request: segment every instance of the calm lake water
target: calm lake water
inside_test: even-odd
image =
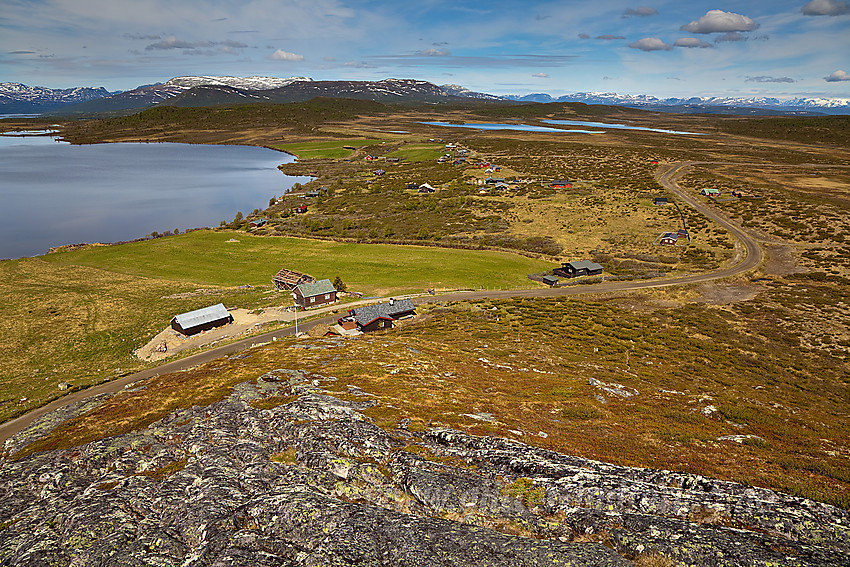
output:
[[[485,130],[511,130],[531,132],[549,132],[572,133],[603,134],[603,131],[595,130],[585,130],[552,128],[533,125],[519,124],[485,123],[454,124],[434,121],[436,122],[421,122],[422,124],[439,126]],[[633,126],[625,124],[592,122],[567,120],[556,120],[541,120],[545,123],[560,125],[579,126],[586,126],[594,128],[605,128],[634,130],[687,135],[706,135],[701,133],[659,129],[644,127]]]
[[[583,121],[546,119],[541,122],[552,124],[576,126],[587,126],[597,128],[623,129],[675,134],[686,135],[706,135],[703,133],[689,132],[683,131],[669,130],[635,126],[626,124],[593,122]]]
[[[430,122],[421,122],[422,124],[438,126],[484,130],[511,130],[531,132],[547,132],[600,134],[604,132],[585,130],[569,130],[531,125],[519,124],[481,123],[457,124],[435,121]]]
[[[259,147],[174,144],[103,144],[75,146],[43,136],[0,136],[0,210],[3,214],[0,230],[0,258],[15,258],[46,253],[50,247],[83,242],[110,242],[135,239],[151,233],[219,225],[221,220],[231,221],[238,210],[246,215],[256,208],[264,209],[272,196],[281,196],[296,182],[305,183],[311,178],[286,176],[277,169],[278,164],[291,162],[294,158],[287,154]]]

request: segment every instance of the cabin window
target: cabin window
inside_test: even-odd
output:
[[[330,294],[325,294],[324,298],[325,300],[329,300],[330,298]]]
[[[310,297],[310,303],[314,303],[315,301],[315,297]]]

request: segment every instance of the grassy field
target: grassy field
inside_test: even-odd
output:
[[[692,305],[658,310],[630,309],[611,303],[565,299],[537,300],[525,299],[420,308],[420,318],[395,330],[343,341],[324,349],[293,349],[291,340],[256,348],[237,360],[218,360],[190,372],[152,378],[143,392],[121,395],[84,418],[74,420],[27,451],[66,447],[144,426],[174,410],[220,399],[239,381],[250,380],[274,368],[290,368],[340,379],[330,393],[349,400],[349,385],[356,386],[381,402],[365,412],[381,426],[394,427],[401,419],[410,418],[412,431],[445,425],[473,433],[504,436],[554,450],[621,464],[686,471],[776,489],[850,508],[850,477],[845,465],[850,430],[845,402],[849,388],[833,358],[821,353],[801,355],[775,325],[760,319],[741,326],[742,313],[736,308],[706,308]],[[590,383],[590,377],[626,394],[616,396]],[[718,438],[729,435],[754,435],[742,444]],[[492,422],[478,421],[465,414],[491,413]],[[631,302],[652,300],[650,296],[622,298]],[[301,344],[325,339],[300,339]]]
[[[289,144],[280,144],[272,147],[296,155],[300,160],[315,159],[336,159],[348,157],[355,152],[342,146],[349,146],[357,148],[375,144],[380,144],[381,140],[373,139],[346,139],[342,140],[297,143]]]
[[[347,244],[286,238],[257,237],[241,233],[202,231],[118,246],[96,246],[34,258],[0,262],[0,292],[7,300],[0,303],[0,348],[6,354],[0,374],[0,422],[59,397],[58,383],[68,382],[77,387],[99,383],[145,367],[132,353],[165,327],[173,315],[223,301],[227,307],[258,308],[289,302],[288,296],[271,293],[271,277],[283,266],[323,278],[341,277],[350,290],[376,295],[421,292],[429,288],[516,288],[534,286],[525,276],[551,268],[552,264],[505,253],[405,246]],[[238,289],[247,283],[253,289]]]
[[[513,289],[530,286],[526,275],[553,268],[554,264],[507,253],[485,251],[453,250],[415,246],[370,245],[288,238],[260,237],[238,232],[197,231],[192,233],[117,246],[96,247],[44,256],[43,261],[51,264],[88,266],[128,275],[204,285],[232,286],[245,285],[269,285],[273,275],[282,267],[308,273],[319,279],[341,277],[351,290],[368,294],[419,292],[429,288]]]
[[[331,375],[374,394],[382,403],[367,412],[381,425],[409,417],[414,429],[444,424],[477,433],[511,436],[532,444],[623,464],[682,470],[774,488],[849,508],[850,284],[847,268],[850,197],[846,120],[682,116],[572,104],[395,109],[376,104],[321,101],[300,106],[157,110],[100,123],[77,123],[68,130],[78,141],[150,139],[291,147],[301,158],[285,170],[317,177],[309,186],[330,189],[311,201],[292,194],[263,213],[272,221],[264,229],[196,233],[113,247],[95,247],[0,264],[2,345],[8,359],[0,375],[0,420],[57,396],[56,382],[93,383],[133,369],[132,350],[165,325],[173,314],[216,302],[246,308],[270,306],[269,279],[281,266],[348,283],[350,289],[374,295],[438,288],[529,288],[526,276],[552,267],[552,263],[499,252],[436,248],[441,245],[519,249],[554,259],[595,259],[612,275],[630,277],[713,269],[732,257],[734,242],[724,230],[686,206],[682,210],[694,241],[687,247],[652,246],[657,233],[679,227],[675,208],[650,205],[662,192],[653,160],[710,162],[689,168],[680,185],[693,192],[707,186],[761,196],[712,204],[755,233],[767,255],[760,269],[731,281],[588,300],[515,300],[424,308],[419,321],[326,350],[290,349],[288,340],[252,350],[247,358],[217,361],[186,373],[152,379],[145,391],[121,395],[30,449],[62,447],[143,426],[173,409],[219,400],[233,384],[281,367]],[[709,134],[697,137],[621,131],[594,136],[454,131],[419,124],[431,119],[473,121],[475,114],[498,120],[591,117]],[[470,159],[498,164],[514,188],[506,194],[479,194],[480,169],[434,161],[445,148],[426,140],[443,137],[471,151]],[[400,163],[370,162],[337,153],[345,145],[358,145],[357,153],[404,158]],[[331,238],[379,242],[422,242],[430,247],[332,242]],[[633,396],[610,395],[590,383],[590,377],[626,391]],[[409,182],[433,184],[438,192],[426,195],[404,190]],[[575,181],[572,190],[551,190],[547,182],[558,177]],[[495,422],[483,423],[463,415],[474,412],[491,412]],[[726,435],[753,435],[743,444],[718,439]],[[292,215],[293,206],[308,203],[308,214]],[[317,236],[321,242],[288,236]]]

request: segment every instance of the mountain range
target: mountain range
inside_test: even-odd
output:
[[[782,114],[850,114],[850,99],[829,98],[718,97],[659,98],[648,95],[623,95],[615,93],[581,92],[555,97],[545,93],[500,96],[472,91],[459,85],[450,84],[439,86],[429,82],[410,79],[387,79],[380,81],[315,81],[308,77],[278,78],[274,77],[182,76],[163,83],[142,86],[125,92],[110,92],[103,88],[82,87],[69,89],[51,89],[43,87],[31,87],[18,83],[0,83],[0,114],[27,113],[45,113],[63,115],[76,115],[102,113],[124,113],[162,103],[179,106],[202,106],[251,102],[297,102],[319,97],[350,98],[401,103],[433,103],[467,101],[511,101],[523,103],[578,102],[589,104],[613,105],[660,111],[689,113]]]

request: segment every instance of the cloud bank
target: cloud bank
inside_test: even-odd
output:
[[[751,76],[746,78],[746,82],[769,83],[793,83],[797,82],[792,78],[788,77],[781,77],[759,76]]]
[[[653,37],[646,37],[648,38],[643,38],[635,42],[630,43],[628,47],[647,52],[654,51],[668,50],[673,49],[671,45],[664,43],[661,39]]]
[[[750,18],[737,13],[727,12],[720,10],[710,10],[702,17],[685,25],[681,26],[680,30],[692,33],[705,34],[716,33],[752,31],[759,26]]]
[[[302,55],[278,49],[271,56],[272,60],[293,62],[304,61],[304,56]]]
[[[812,16],[834,16],[850,14],[850,2],[835,0],[812,0],[801,8],[801,12],[805,15]]]
[[[641,6],[635,9],[629,8],[624,11],[623,17],[633,17],[631,16],[644,17],[658,15],[658,11],[651,7],[647,6]]]
[[[677,47],[692,48],[712,48],[713,45],[698,38],[681,38],[676,40],[673,45]]]
[[[850,75],[842,70],[837,70],[832,73],[823,79],[827,82],[837,82],[850,81]]]

